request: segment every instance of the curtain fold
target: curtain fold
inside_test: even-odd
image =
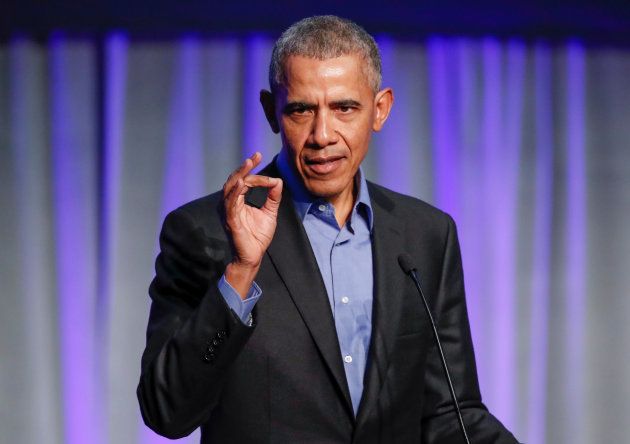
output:
[[[41,443],[166,443],[142,425],[135,396],[149,305],[148,291],[161,221],[168,212],[187,201],[218,189],[244,156],[260,150],[266,163],[277,152],[281,140],[269,130],[259,103],[259,91],[267,88],[267,70],[273,39],[265,35],[203,37],[193,34],[160,40],[139,39],[118,31],[96,38],[53,34],[43,43],[22,35],[0,45],[0,214],[0,356],[0,442]],[[624,412],[630,410],[630,349],[630,272],[630,237],[626,234],[630,205],[630,50],[586,45],[576,40],[556,42],[432,36],[422,41],[402,41],[386,34],[377,37],[383,55],[383,85],[394,87],[395,106],[383,131],[375,135],[363,168],[368,178],[401,192],[419,197],[450,213],[457,222],[462,249],[470,318],[484,403],[523,441],[534,444],[623,442],[630,431]],[[197,432],[180,442],[198,442]]]

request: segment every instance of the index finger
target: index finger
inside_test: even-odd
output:
[[[229,191],[239,179],[245,178],[251,171],[254,168],[261,162],[262,156],[260,152],[255,152],[254,154],[244,160],[242,164],[238,168],[232,172],[225,183],[223,188],[225,193],[229,192]]]
[[[260,164],[262,157],[261,153],[257,151],[249,157],[245,159],[239,168],[235,171],[238,177],[243,178],[249,174],[253,168]]]
[[[271,188],[275,186],[281,179],[267,176],[253,174],[248,176],[242,181],[248,188],[259,187]]]

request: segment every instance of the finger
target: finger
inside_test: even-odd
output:
[[[251,159],[252,163],[252,169],[256,167],[261,163],[262,159],[262,155],[260,152],[256,151],[249,159]]]
[[[240,222],[239,216],[240,212],[244,206],[244,196],[249,188],[243,183],[242,179],[239,179],[234,185],[224,200],[225,217],[229,227],[233,229],[238,229]]]
[[[276,179],[274,185],[270,188],[268,192],[267,199],[263,207],[264,209],[272,211],[277,211],[282,197],[283,181],[280,179]]]
[[[256,152],[244,160],[240,167],[235,170],[235,176],[238,178],[244,178],[250,173],[252,169],[259,165],[262,159],[262,156],[260,152]]]
[[[255,152],[253,155],[245,159],[240,166],[229,175],[225,183],[223,189],[225,197],[234,185],[238,180],[247,176],[251,171],[254,168],[261,162],[262,156],[260,152]]]
[[[251,171],[251,170],[261,163],[262,155],[258,152],[256,152],[244,160],[240,167],[236,170],[236,174],[239,178],[243,178],[247,176]]]
[[[233,185],[228,192],[224,199],[224,205],[227,211],[228,210],[234,207],[237,203],[238,199],[240,195],[246,192],[247,188],[244,184],[242,179],[238,179]]]
[[[242,179],[238,179],[236,183],[230,189],[225,197],[225,201],[229,201],[229,205],[234,205],[234,199],[246,194],[250,188],[260,187],[271,188],[275,186],[281,180],[279,179],[266,176],[254,175],[250,175]]]
[[[276,185],[278,181],[282,181],[280,179],[267,176],[255,175],[250,175],[244,178],[244,183],[249,187],[261,187],[270,188]]]

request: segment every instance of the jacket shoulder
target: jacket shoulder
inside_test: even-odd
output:
[[[213,193],[188,202],[169,212],[165,220],[174,219],[182,216],[195,221],[202,221],[207,222],[215,219],[220,221],[220,216],[222,191],[218,191]]]
[[[447,213],[421,199],[394,191],[380,185],[368,181],[370,198],[378,204],[392,213],[395,217],[420,223],[425,226],[444,226],[454,224],[452,217]]]

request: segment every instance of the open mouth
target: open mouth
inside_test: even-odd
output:
[[[304,160],[309,169],[316,173],[321,175],[328,174],[334,171],[339,168],[344,158],[343,156],[330,156],[326,157],[318,157],[308,158]]]

